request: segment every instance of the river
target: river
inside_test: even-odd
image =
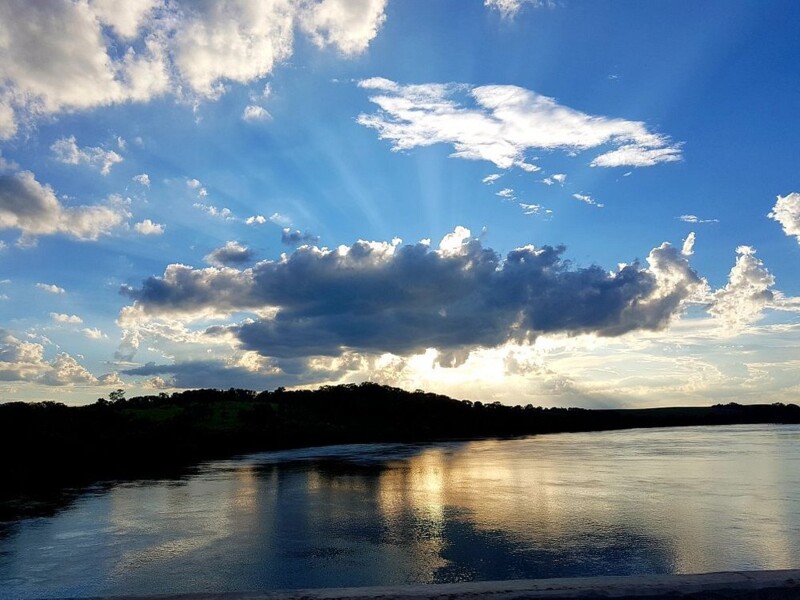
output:
[[[800,564],[800,426],[747,425],[543,435],[521,439],[411,445],[401,444],[354,445],[267,453],[207,463],[181,479],[114,483],[86,491],[51,514],[4,524],[0,529],[0,598],[68,597],[208,591],[249,591],[286,588],[356,586],[497,579],[702,572],[741,569],[797,568]]]

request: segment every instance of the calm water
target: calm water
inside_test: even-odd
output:
[[[360,445],[262,454],[204,465],[198,473],[183,480],[120,484],[82,496],[52,517],[25,520],[0,529],[0,597],[7,598],[341,586],[610,574],[679,573],[739,569],[800,567],[800,426],[732,426],[550,435],[519,440],[427,445]]]

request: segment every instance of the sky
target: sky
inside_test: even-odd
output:
[[[129,396],[201,387],[271,389],[370,381],[478,401],[549,406],[622,407],[795,401],[800,390],[800,74],[799,3],[787,1],[308,0],[240,1],[129,0],[1,1],[0,6],[0,401],[47,400],[82,405],[122,387]]]

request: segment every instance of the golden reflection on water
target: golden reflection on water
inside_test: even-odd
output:
[[[456,449],[430,448],[380,476],[379,503],[384,520],[391,524],[407,511],[424,516],[431,525],[431,540],[440,546],[446,508],[459,509],[474,527],[485,532],[500,532],[522,547],[560,546],[594,536],[648,538],[642,542],[657,545],[668,554],[671,567],[675,572],[711,571],[738,560],[752,568],[788,568],[797,565],[797,543],[785,523],[797,518],[797,503],[791,504],[789,495],[781,486],[785,457],[768,452],[748,452],[749,439],[742,439],[742,453],[731,447],[724,458],[712,459],[721,450],[705,440],[708,431],[697,434],[687,428],[683,447],[669,444],[674,432],[643,431],[547,436],[522,440],[473,442]],[[720,546],[721,532],[728,532],[730,544]],[[592,443],[592,435],[601,446]]]

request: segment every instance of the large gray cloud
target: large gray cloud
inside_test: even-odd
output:
[[[433,251],[427,244],[405,245],[359,241],[351,246],[330,250],[306,245],[278,261],[262,261],[250,269],[211,268],[197,269],[183,265],[170,265],[163,276],[147,278],[139,288],[124,287],[123,292],[134,300],[134,305],[123,310],[120,323],[128,327],[137,319],[180,318],[189,320],[213,313],[258,312],[259,318],[206,330],[211,335],[234,335],[244,348],[270,357],[335,356],[346,350],[407,355],[432,347],[445,351],[500,345],[510,340],[525,341],[546,333],[620,335],[635,330],[656,330],[665,327],[702,282],[679,251],[666,243],[650,252],[646,269],[635,262],[611,272],[597,266],[574,268],[563,257],[565,247],[523,247],[510,252],[504,259],[460,228]]]

